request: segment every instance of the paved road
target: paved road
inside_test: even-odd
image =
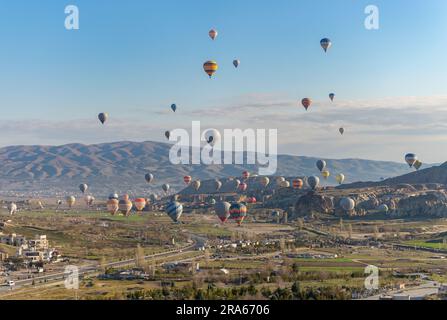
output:
[[[427,296],[439,293],[438,290],[440,284],[434,281],[428,281],[418,286],[402,290],[395,290],[387,292],[386,295],[390,296],[397,295],[406,295],[411,297],[411,300],[420,300]],[[376,295],[366,298],[360,300],[379,300],[381,295]]]

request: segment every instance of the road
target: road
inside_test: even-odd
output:
[[[67,275],[63,272],[57,272],[36,277],[29,279],[19,280],[15,281],[15,285],[14,289],[20,288],[24,286],[30,285],[34,282],[34,287],[47,284],[53,281],[63,281]],[[96,264],[87,265],[79,267],[79,275],[80,277],[91,274],[98,273],[102,268],[106,267],[113,267],[113,268],[130,266],[136,264],[136,259],[134,258],[120,261],[110,262],[103,266]],[[145,256],[145,260],[149,260],[157,258],[173,258],[188,252],[193,252],[198,245],[196,241],[192,241],[192,243],[177,249],[154,254]],[[5,285],[0,287],[0,292],[7,292],[11,290],[10,286]]]
[[[389,296],[398,295],[406,295],[411,297],[411,300],[420,300],[429,295],[437,294],[440,284],[434,281],[428,281],[424,283],[415,287],[410,288],[401,290],[393,290],[386,293],[385,295]],[[380,298],[383,294],[377,295],[366,298],[359,300],[380,300]]]

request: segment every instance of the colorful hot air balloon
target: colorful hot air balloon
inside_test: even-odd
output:
[[[340,206],[346,211],[351,211],[355,209],[355,201],[352,199],[348,197],[345,197],[340,200]]]
[[[292,187],[295,189],[302,189],[302,188],[304,184],[303,180],[301,179],[294,179],[292,182]]]
[[[257,201],[258,200],[254,197],[250,197],[247,199],[247,203],[251,204],[255,204]]]
[[[240,183],[238,187],[239,191],[244,192],[247,190],[248,186],[246,183]]]
[[[410,168],[413,167],[413,166],[418,159],[418,157],[414,154],[410,153],[405,156],[405,160],[410,167]]]
[[[421,161],[417,160],[416,160],[413,166],[416,170],[418,170],[422,167],[423,163]]]
[[[163,184],[162,186],[162,190],[166,193],[169,191],[170,187],[170,185],[168,184]]]
[[[236,59],[237,60],[233,60],[233,64],[235,68],[239,68],[238,67],[240,63],[240,61]]]
[[[194,190],[198,191],[200,188],[201,184],[200,180],[196,180],[192,182],[192,186]]]
[[[185,176],[183,180],[184,180],[185,184],[188,185],[191,183],[192,179],[192,177],[190,176]]]
[[[81,184],[79,187],[80,191],[83,193],[85,193],[87,191],[88,187],[88,185],[86,184]]]
[[[218,35],[218,34],[217,30],[213,29],[212,28],[209,32],[209,35],[212,40],[215,40]]]
[[[128,216],[129,216],[131,210],[133,206],[132,202],[129,200],[128,196],[123,196],[123,199],[119,201],[119,209],[123,215]]]
[[[119,198],[118,194],[114,193],[112,194],[110,194],[108,198],[110,201],[110,199],[114,199],[118,200]]]
[[[323,178],[326,180],[330,177],[330,172],[327,170],[323,170],[322,173]]]
[[[107,208],[108,212],[114,215],[118,212],[119,208],[119,200],[115,198],[114,198],[107,200]]]
[[[340,128],[339,131],[341,135],[343,135],[345,131],[345,129],[344,128]]]
[[[320,41],[320,44],[322,48],[323,48],[326,53],[328,50],[332,45],[332,43],[330,39],[326,38],[325,38]]]
[[[206,61],[203,66],[204,70],[208,75],[211,78],[218,69],[218,65],[216,61],[215,61],[209,60],[211,61]]]
[[[335,178],[336,178],[336,180],[340,185],[344,183],[342,182],[344,182],[345,178],[344,174],[340,173],[341,174],[337,174]]]
[[[238,203],[232,203],[229,210],[230,214],[230,219],[235,220],[238,225],[240,226],[245,218],[247,214],[247,208],[244,204]]]
[[[325,169],[327,164],[326,163],[324,160],[318,160],[316,163],[316,165],[320,172],[321,172]]]
[[[223,224],[224,223],[228,220],[228,219],[230,216],[230,212],[229,212],[231,204],[227,202],[219,202],[214,206],[216,214]]]
[[[134,200],[134,203],[136,210],[140,212],[145,208],[146,204],[146,200],[143,198],[138,198]]]
[[[183,212],[183,205],[176,201],[171,201],[166,207],[166,212],[171,219],[175,222],[178,222]]]
[[[69,196],[67,197],[66,198],[66,202],[70,209],[71,207],[72,209],[72,207],[75,203],[76,202],[76,198],[73,196]]]
[[[329,96],[330,100],[333,101],[334,101],[335,95],[334,93],[330,93]]]
[[[108,117],[108,114],[106,113],[99,113],[98,117],[99,121],[103,124],[107,121]]]
[[[307,183],[312,190],[316,190],[318,188],[320,180],[319,178],[315,176],[312,176],[307,178]]]
[[[309,98],[305,98],[301,100],[302,104],[306,110],[307,111],[311,105],[312,104],[312,100]]]
[[[264,188],[268,186],[270,182],[270,179],[268,177],[264,176],[260,178],[260,182],[261,184]]]
[[[244,171],[242,174],[243,179],[245,179],[245,180],[249,178],[250,177],[250,173],[248,171]]]
[[[147,183],[151,183],[154,179],[154,175],[150,173],[146,173],[148,174],[145,174],[145,179]]]

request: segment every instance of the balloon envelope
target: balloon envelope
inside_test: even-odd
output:
[[[309,186],[312,190],[315,190],[319,185],[320,180],[319,178],[315,176],[312,176],[307,178],[307,182]]]
[[[321,172],[325,169],[327,164],[326,163],[324,160],[318,160],[316,163],[316,165],[320,172]]]
[[[218,35],[218,31],[214,29],[212,29],[209,31],[209,35],[212,40],[215,40]]]
[[[227,220],[230,216],[230,212],[229,212],[231,204],[227,202],[219,202],[214,206],[216,214],[218,217],[223,223],[227,221]]]
[[[149,173],[148,172],[145,176],[145,179],[147,183],[151,183],[152,182],[154,178],[153,174]]]
[[[172,111],[175,112],[176,112],[177,107],[176,104],[172,104],[171,107]]]
[[[208,75],[211,79],[212,77],[218,69],[218,65],[216,61],[215,61],[209,60],[211,61],[206,61],[203,66],[204,70]]]
[[[332,45],[332,44],[331,40],[327,38],[323,38],[320,42],[321,47],[323,48],[326,53],[327,51]]]
[[[345,178],[344,174],[340,174],[342,173],[338,174],[337,173],[336,180],[340,185],[344,182]]]
[[[98,116],[99,121],[103,124],[107,121],[108,117],[108,114],[106,113],[100,113]]]
[[[312,100],[309,98],[304,98],[303,100],[302,98],[302,102],[301,100],[303,106],[307,111],[308,109],[311,105],[312,104]]]
[[[340,206],[346,211],[350,211],[354,210],[355,206],[355,201],[351,198],[347,197],[340,199]]]
[[[410,153],[405,156],[405,160],[410,167],[412,167],[418,159],[418,158],[415,154],[411,153]]]
[[[113,198],[107,201],[107,208],[108,212],[112,214],[113,215],[117,213],[119,209],[119,201],[117,199]]]
[[[230,219],[235,220],[239,226],[240,225],[241,225],[247,214],[247,208],[244,204],[238,203],[233,203],[230,207]]]
[[[238,67],[240,63],[240,61],[238,60],[234,60],[233,63],[234,67],[237,68],[238,68]]]
[[[86,184],[82,184],[79,186],[79,188],[83,194],[84,193],[87,191],[88,187],[88,185]]]
[[[171,219],[175,222],[178,222],[183,212],[183,205],[176,201],[171,201],[166,207],[166,212]]]

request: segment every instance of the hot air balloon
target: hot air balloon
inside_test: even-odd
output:
[[[334,93],[330,93],[329,96],[330,100],[333,101],[334,101],[335,95]]]
[[[322,173],[323,178],[326,180],[330,177],[330,172],[327,170],[323,170]]]
[[[210,198],[209,200],[209,204],[214,206],[216,204],[216,200],[214,198]]]
[[[294,189],[300,189],[302,188],[304,183],[302,179],[295,179],[292,181],[292,185]]]
[[[320,44],[322,48],[323,48],[326,53],[327,51],[332,45],[332,43],[330,39],[326,38],[325,38],[320,41]]]
[[[341,135],[343,135],[345,131],[345,129],[344,128],[340,128],[339,131]]]
[[[156,203],[154,202],[158,201],[158,196],[155,194],[151,194],[149,198],[152,203]]]
[[[208,129],[204,134],[205,141],[211,146],[213,146],[219,143],[220,143],[221,137],[221,135],[219,131],[215,129]]]
[[[320,172],[321,172],[325,169],[327,164],[326,163],[324,160],[318,160],[316,163],[316,165]]]
[[[200,188],[201,184],[200,180],[196,180],[192,182],[192,186],[194,189],[194,190],[198,191]]]
[[[270,182],[270,179],[268,177],[264,176],[260,178],[260,182],[261,184],[264,188],[268,186]]]
[[[185,184],[188,185],[191,183],[192,179],[192,177],[190,176],[185,176],[183,180],[184,180]]]
[[[13,202],[11,203],[9,203],[8,206],[8,210],[10,215],[12,215],[16,213],[17,211],[17,205]]]
[[[171,107],[172,111],[175,112],[176,112],[177,107],[176,104],[172,104]]]
[[[165,131],[165,136],[169,141],[170,137],[170,131]]]
[[[222,182],[218,180],[215,180],[214,182],[215,186],[215,190],[218,191],[220,190],[222,186]]]
[[[389,207],[385,204],[383,204],[381,205],[376,209],[381,213],[387,213],[389,211]]]
[[[248,171],[244,171],[242,174],[242,176],[245,180],[249,178],[250,177],[250,173]]]
[[[338,174],[337,174],[335,178],[336,178],[336,180],[340,185],[343,184],[343,183],[345,179],[345,178],[344,174],[340,174],[342,173]]]
[[[218,69],[218,66],[217,62],[210,60],[211,61],[206,61],[203,66],[204,70],[208,75],[211,78]]]
[[[235,188],[236,189],[238,189],[241,183],[240,180],[236,179],[234,180],[233,181]]]
[[[67,196],[66,198],[66,202],[70,209],[71,207],[72,209],[72,207],[75,203],[76,202],[76,198],[73,196]]]
[[[345,197],[340,200],[340,206],[346,211],[351,211],[355,209],[355,202],[352,198],[346,197]]]
[[[410,153],[405,156],[405,160],[410,167],[412,167],[418,159],[418,157],[414,154]]]
[[[312,190],[316,190],[318,188],[320,180],[319,178],[315,176],[312,176],[307,178],[307,182],[309,186]]]
[[[107,121],[108,117],[108,114],[106,113],[99,113],[98,117],[99,121],[103,124]]]
[[[138,198],[134,200],[134,203],[136,210],[140,212],[145,208],[146,204],[146,200],[143,198]]]
[[[176,201],[172,201],[171,203],[170,201],[166,207],[166,212],[168,215],[174,222],[178,222],[183,212],[183,205]]]
[[[285,179],[284,177],[277,177],[276,180],[277,185],[281,185],[282,182],[286,180]]]
[[[290,182],[288,181],[282,181],[280,185],[281,188],[289,188],[290,186]]]
[[[233,60],[233,64],[235,68],[239,68],[238,67],[240,63],[240,61],[236,59],[237,60]]]
[[[238,187],[239,191],[243,192],[247,190],[248,186],[246,183],[240,183]]]
[[[312,104],[312,100],[309,98],[305,98],[301,100],[302,104],[307,111],[308,109],[311,105]]]
[[[154,178],[153,174],[149,173],[148,172],[145,176],[145,179],[147,183],[151,183],[152,182]]]
[[[123,196],[122,200],[119,201],[119,209],[123,215],[128,216],[129,216],[131,210],[133,206],[132,202],[130,201],[128,196],[126,195],[127,196]]]
[[[257,201],[258,200],[254,197],[250,197],[247,199],[247,203],[251,204],[255,204]]]
[[[114,199],[118,200],[119,198],[118,194],[114,193],[112,194],[110,194],[108,198],[109,200]]]
[[[114,198],[107,200],[107,208],[108,212],[114,215],[118,212],[119,208],[119,200],[115,198]]]
[[[245,218],[247,214],[247,208],[244,204],[238,203],[234,203],[232,204],[231,204],[229,212],[230,212],[230,219],[235,220],[238,225],[240,226]]]
[[[166,193],[169,191],[170,187],[170,185],[168,184],[163,184],[162,186],[162,190]]]
[[[81,184],[79,187],[80,191],[83,193],[85,193],[87,191],[88,187],[88,185],[86,184]]]
[[[95,199],[93,196],[88,195],[84,197],[84,200],[86,204],[88,207],[92,206]]]
[[[218,202],[214,207],[216,214],[223,224],[224,223],[228,220],[228,219],[230,216],[230,212],[229,212],[231,204],[227,202]]]
[[[209,35],[212,40],[215,40],[218,35],[218,34],[217,30],[213,29],[212,28],[209,32]]]
[[[422,167],[423,163],[421,161],[417,160],[416,160],[413,166],[416,170],[418,170]]]

